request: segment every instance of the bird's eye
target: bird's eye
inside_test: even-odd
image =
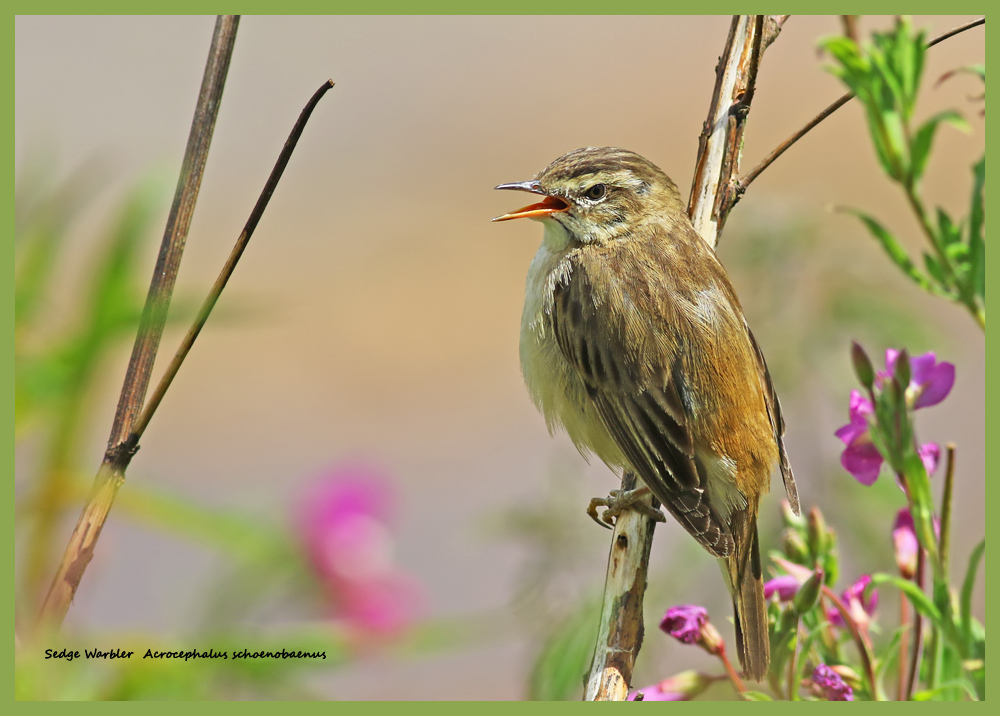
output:
[[[595,201],[602,199],[606,193],[606,185],[599,183],[588,188],[585,192],[585,196],[589,199]]]

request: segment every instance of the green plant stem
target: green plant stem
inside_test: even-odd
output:
[[[920,612],[914,608],[913,621],[913,637],[905,695],[905,700],[911,700],[914,692],[916,681],[919,676],[920,654],[922,643],[922,618]],[[924,549],[918,550],[916,574],[913,576],[918,587],[923,588],[926,562]]]
[[[946,468],[942,494],[942,502],[940,528],[940,556],[943,572],[947,577],[949,570],[950,533],[955,465],[955,446],[953,442],[946,445]]]
[[[789,701],[795,701],[799,700],[796,682],[797,666],[797,659],[800,641],[800,634],[797,629],[795,639],[788,665],[788,679],[787,688]]]
[[[835,593],[828,587],[824,585],[822,589],[825,596],[832,602],[847,626],[858,649],[866,679],[869,684],[872,701],[882,700],[879,697],[871,651],[871,647],[865,631],[854,620],[849,610]]]
[[[898,666],[897,697],[897,701],[903,701],[906,694],[907,672],[907,657],[909,648],[907,631],[905,629],[901,634],[899,645]],[[909,619],[909,602],[904,593],[900,592],[900,624],[904,626]]]
[[[985,331],[986,324],[984,311],[980,309],[971,290],[971,284],[967,281],[960,281],[956,275],[954,265],[941,245],[923,203],[911,182],[902,182],[909,203],[917,218],[923,232],[931,245],[938,260],[951,283],[958,292],[958,300],[969,312],[980,328]]]

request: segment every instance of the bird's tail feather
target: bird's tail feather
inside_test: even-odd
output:
[[[763,582],[755,516],[745,513],[734,520],[734,534],[744,533],[736,541],[737,551],[725,560],[733,598],[737,652],[745,677],[759,682],[766,676],[770,659],[767,605],[764,595]]]

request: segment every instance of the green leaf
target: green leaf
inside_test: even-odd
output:
[[[947,289],[949,284],[938,260],[933,254],[924,251],[923,258],[925,267],[928,273],[942,288]]]
[[[926,290],[932,290],[932,285],[925,274],[919,271],[896,239],[873,217],[861,211],[853,209],[842,209],[845,211],[856,216],[863,222],[870,232],[882,246],[891,260],[912,280]]]
[[[883,573],[874,573],[872,577],[871,585],[890,584],[900,590],[908,599],[917,611],[929,619],[938,627],[942,628],[942,615],[927,595],[913,582],[894,575]]]
[[[956,679],[940,684],[937,688],[915,692],[913,696],[913,701],[926,701],[935,700],[940,696],[949,691],[956,689],[961,689],[974,700],[978,701],[979,699],[974,686],[966,679]]]
[[[920,126],[914,135],[910,148],[910,169],[912,178],[916,182],[921,178],[926,167],[935,134],[939,126],[943,123],[949,124],[965,131],[969,130],[969,124],[956,111],[944,111],[932,117]]]
[[[773,701],[773,698],[769,695],[761,691],[747,690],[741,694],[743,700],[748,701]]]
[[[580,698],[586,673],[592,658],[600,612],[599,605],[588,603],[556,627],[549,637],[533,665],[529,685],[529,698],[533,700],[572,700]]]
[[[973,645],[972,614],[972,598],[979,564],[985,551],[985,537],[973,550],[970,556],[961,592],[961,604],[962,638],[971,654]]]
[[[884,671],[898,661],[898,647],[904,632],[906,632],[911,628],[911,624],[902,624],[894,630],[889,642],[881,649],[881,656],[876,660],[875,667],[875,675],[877,680],[881,679]]]

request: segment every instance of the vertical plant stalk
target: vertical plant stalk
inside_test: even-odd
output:
[[[875,675],[871,644],[866,631],[859,626],[855,621],[849,610],[835,593],[828,586],[822,586],[822,592],[830,601],[840,614],[848,629],[857,647],[873,701],[881,700],[878,691],[878,683]]]
[[[734,16],[724,52],[716,71],[716,81],[708,114],[699,139],[699,147],[687,211],[696,229],[711,247],[715,248],[728,214],[735,202],[735,178],[738,172],[745,124],[754,94],[756,77],[765,46],[765,33],[769,44],[775,39],[785,18],[759,16]]]
[[[905,696],[904,700],[911,701],[919,674],[922,643],[922,618],[920,612],[914,608],[912,631],[913,635],[910,656]],[[918,587],[922,590],[924,586],[925,560],[925,553],[923,549],[919,549],[917,555],[917,565],[914,580]]]
[[[650,553],[655,521],[635,509],[626,509],[616,519],[609,557],[599,630],[593,659],[584,697],[587,701],[621,701],[627,698],[635,660],[645,637],[642,611]],[[634,490],[639,485],[635,474],[627,471],[623,475],[622,490]],[[652,507],[655,503],[651,494],[640,498]]]
[[[39,614],[39,621],[47,627],[58,628],[63,620],[89,562],[118,489],[124,481],[126,469],[137,449],[137,440],[133,428],[144,401],[199,190],[232,54],[239,21],[239,16],[219,16],[217,20],[178,182],[119,401],[105,456],[96,476],[92,492],[73,532]]]
[[[953,492],[955,468],[955,455],[956,447],[954,443],[948,443],[946,447],[946,468],[942,498],[939,551],[943,574],[947,578],[949,568],[950,532],[953,501]]]
[[[701,135],[689,211],[696,229],[713,249],[732,203],[728,197],[738,168],[743,131],[752,98],[761,53],[776,37],[787,16],[734,16],[724,54],[717,69],[717,78],[708,120]],[[655,521],[632,509],[623,511],[616,521],[609,558],[600,625],[593,659],[585,690],[584,700],[625,700],[627,696],[636,657],[641,647],[644,631],[642,612],[649,558]],[[635,489],[636,476],[627,471],[623,475],[622,490]],[[654,505],[651,495],[641,498]]]
[[[909,651],[909,647],[908,630],[904,629],[901,633],[898,652],[898,668],[897,701],[901,701],[905,700],[906,693],[907,671],[907,658]],[[904,593],[900,592],[899,618],[901,626],[905,625],[910,620],[909,609],[909,603],[908,599]],[[912,626],[908,629],[912,630]]]

